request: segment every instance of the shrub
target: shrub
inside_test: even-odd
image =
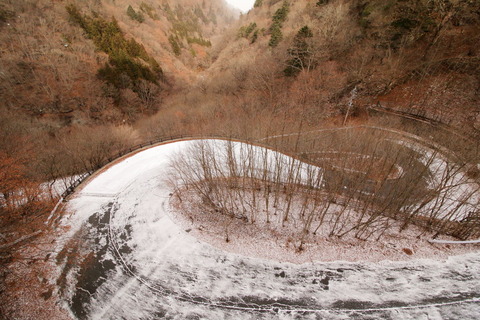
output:
[[[282,7],[278,9],[275,13],[272,18],[272,24],[270,28],[271,36],[271,38],[269,42],[269,46],[272,47],[276,47],[283,38],[283,35],[281,29],[283,25],[283,23],[286,19],[289,11],[289,3],[285,1],[282,6]]]
[[[1,5],[0,7],[0,23],[5,22],[9,19],[14,17],[15,15],[15,13],[11,11],[5,10]]]
[[[81,14],[76,6],[72,4],[70,4],[66,6],[67,13],[69,14],[69,20],[74,24],[76,24],[80,26],[84,29],[86,29],[85,26],[85,20],[82,14]]]
[[[136,12],[130,4],[127,9],[127,15],[133,20],[135,20],[139,22],[140,23],[144,22],[145,19],[144,18],[143,14],[140,12]]]
[[[110,21],[105,20],[97,15],[90,16],[82,14],[79,11],[73,4],[66,7],[71,21],[84,29],[87,37],[91,39],[99,50],[103,51],[109,55],[109,62],[99,69],[97,74],[98,78],[103,80],[119,89],[134,89],[139,81],[144,80],[156,84],[164,76],[161,68],[157,61],[147,53],[144,47],[133,39],[126,39],[115,18]]]
[[[311,30],[308,26],[303,26],[297,33],[294,39],[292,47],[288,49],[288,53],[292,58],[287,61],[287,66],[284,70],[284,74],[287,76],[294,76],[298,74],[302,69],[309,68],[311,64],[309,60],[311,57],[311,50],[310,45],[307,40],[308,38],[312,38],[313,34]]]
[[[170,35],[169,38],[169,42],[172,47],[172,49],[175,55],[178,56],[181,54],[181,48],[178,42],[178,37],[176,36]]]
[[[418,21],[413,20],[408,18],[399,18],[391,23],[391,26],[397,29],[402,29],[406,31],[410,31],[411,30],[418,25]]]

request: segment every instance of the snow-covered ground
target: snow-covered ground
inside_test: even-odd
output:
[[[420,156],[420,160],[428,169],[430,174],[429,185],[429,189],[437,192],[438,197],[433,199],[420,210],[420,214],[426,216],[435,215],[441,218],[460,221],[472,213],[478,212],[480,205],[480,192],[479,185],[467,176],[465,165],[459,165],[448,160],[447,156],[438,150],[434,150],[426,148],[422,144],[409,141],[401,141],[400,143],[418,152]]]
[[[161,145],[139,152],[111,166],[99,174],[69,200],[66,210],[71,213],[65,223],[71,226],[70,235],[84,238],[83,253],[89,257],[72,269],[65,263],[63,273],[68,281],[65,292],[66,306],[76,318],[84,319],[291,319],[480,319],[480,252],[475,251],[442,259],[415,259],[410,257],[407,261],[391,261],[369,262],[366,256],[364,261],[352,262],[342,261],[324,262],[320,261],[298,264],[283,262],[227,252],[200,241],[173,219],[170,213],[169,201],[173,190],[166,180],[169,174],[170,157],[196,143],[193,141],[181,141]]]

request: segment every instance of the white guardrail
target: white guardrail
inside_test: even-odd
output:
[[[121,151],[115,156],[107,159],[95,168],[83,174],[77,179],[62,193],[60,198],[58,202],[55,206],[48,218],[45,224],[48,224],[54,215],[58,208],[62,202],[66,201],[67,197],[72,194],[79,185],[87,178],[91,176],[94,172],[115,160],[127,154],[142,148],[164,142],[173,141],[181,139],[191,139],[210,138],[217,139],[221,138],[224,139],[237,140],[237,137],[219,137],[217,136],[203,137],[191,135],[179,135],[173,136],[164,137],[140,144]],[[430,243],[445,244],[476,244],[480,243],[480,239],[476,240],[459,241],[449,240],[442,240],[433,239],[429,240]],[[258,143],[260,140],[255,141]]]

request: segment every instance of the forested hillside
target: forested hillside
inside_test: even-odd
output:
[[[235,11],[221,0],[203,1],[104,0],[94,1],[1,0],[0,4],[1,70],[0,76],[2,148],[1,155],[4,164],[2,194],[18,188],[84,172],[128,146],[172,134],[214,134],[226,136],[261,136],[268,133],[364,120],[369,106],[380,104],[385,107],[432,118],[477,136],[480,126],[480,48],[480,4],[474,0],[388,1],[367,0],[347,1],[339,0],[305,1],[257,0],[253,9],[244,15]]]
[[[43,123],[60,126],[72,124],[116,122],[135,119],[135,114],[157,108],[163,93],[178,82],[191,81],[193,71],[210,63],[205,51],[214,43],[215,34],[220,34],[235,15],[220,1],[198,3],[194,1],[181,1],[157,3],[153,1],[66,1],[23,0],[19,1],[1,1],[2,43],[6,44],[2,51],[2,79],[1,90],[5,106],[10,109],[17,108],[32,117],[40,118]],[[118,74],[108,74],[114,68]],[[136,83],[138,79],[147,83]],[[148,69],[153,74],[145,74]],[[114,84],[112,77],[117,79]]]
[[[63,189],[74,180],[76,175],[88,172],[113,155],[144,140],[144,136],[133,126],[138,119],[150,117],[160,110],[168,97],[175,93],[178,87],[185,87],[194,82],[199,71],[208,67],[214,61],[209,51],[229,25],[234,22],[239,13],[229,7],[222,1],[159,1],[147,0],[138,1],[108,0],[102,1],[0,0],[0,41],[2,45],[0,53],[0,130],[2,137],[0,146],[0,264],[9,263],[17,249],[49,230],[44,223],[58,199],[58,188]],[[3,270],[0,274],[0,292],[3,292]]]
[[[208,67],[214,58],[207,52],[238,14],[221,0],[204,2],[190,1],[161,2],[149,1],[97,1],[1,0],[0,5],[0,22],[2,47],[0,65],[1,122],[0,129],[4,138],[2,143],[1,154],[5,161],[23,165],[20,175],[24,180],[39,182],[51,180],[89,170],[94,162],[142,139],[132,126],[136,120],[153,115],[161,108],[167,98],[176,92],[177,88],[187,86],[194,82],[199,71]],[[16,171],[7,166],[4,176],[17,175]]]
[[[240,15],[221,1],[92,1],[3,0],[0,4],[2,50],[0,83],[3,144],[2,153],[6,159],[23,159],[23,155],[30,155],[24,162],[27,180],[45,181],[85,171],[99,158],[104,158],[128,145],[163,135],[183,133],[251,134],[268,124],[274,132],[286,122],[311,125],[344,122],[349,118],[365,116],[367,107],[376,104],[433,118],[476,134],[480,127],[479,57],[480,9],[479,1],[374,1],[292,1],[258,0],[250,12]]]
[[[341,100],[351,95],[352,90],[356,87],[355,112],[360,113],[367,105],[381,102],[389,107],[426,115],[444,122],[478,129],[479,83],[479,40],[480,4],[476,1],[291,1],[264,1],[256,1],[256,8],[243,16],[221,43],[220,56],[209,70],[211,90],[234,93],[265,94],[287,109],[300,108],[317,116],[315,120],[338,114],[346,104]]]
[[[54,186],[60,182],[65,187],[77,175],[92,171],[127,148],[163,137],[181,134],[259,139],[272,135],[364,123],[369,120],[371,106],[406,113],[413,117],[424,117],[449,125],[464,135],[478,140],[480,130],[480,1],[471,0],[256,0],[253,10],[243,14],[218,0],[0,0],[0,131],[3,138],[0,143],[0,264],[15,260],[15,250],[50,227],[44,223],[58,199]]]

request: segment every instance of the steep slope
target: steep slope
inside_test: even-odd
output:
[[[21,0],[17,1],[2,1],[0,5],[1,41],[5,44],[1,53],[1,78],[0,93],[4,102],[3,108],[20,110],[54,126],[76,123],[93,123],[116,122],[135,118],[138,113],[158,109],[161,98],[171,86],[177,83],[189,83],[196,69],[207,67],[211,60],[207,52],[211,44],[215,42],[215,35],[221,32],[233,20],[237,13],[231,9],[221,0],[200,3],[189,0],[158,3],[154,1],[67,1]],[[158,69],[162,74],[161,81],[152,86],[153,80],[139,93],[138,86],[123,85],[113,88],[97,77],[98,70],[111,62],[112,53],[118,56],[119,52],[98,44],[110,41],[107,37],[112,37],[112,44],[122,38],[133,43],[152,59],[158,63]],[[76,8],[78,16],[90,19],[89,31],[85,30],[65,7]],[[113,26],[119,30],[112,34],[106,29]],[[95,28],[97,40],[93,32]]]
[[[57,127],[71,124],[116,123],[137,119],[140,114],[150,115],[161,107],[170,111],[159,114],[154,121],[172,114],[185,118],[200,116],[209,122],[219,117],[211,114],[230,112],[222,107],[228,104],[232,112],[239,105],[247,105],[254,111],[259,109],[278,110],[294,115],[302,114],[311,122],[346,114],[362,115],[366,106],[380,102],[384,105],[435,118],[474,130],[480,128],[479,93],[479,64],[480,5],[475,1],[414,1],[344,0],[298,1],[258,0],[252,10],[235,21],[237,14],[221,0],[199,2],[191,0],[157,2],[150,0],[64,1],[23,0],[1,2],[1,40],[7,44],[2,51],[2,67],[0,92],[8,109],[22,110],[48,126]],[[125,41],[134,41],[144,57],[132,57],[137,66],[126,80],[119,76],[124,70],[108,49],[99,47],[92,35],[72,20],[66,9],[67,5],[75,5],[80,14],[106,24],[115,22]],[[137,79],[144,70],[141,64],[154,61],[158,65],[157,76]],[[109,65],[120,70],[98,76],[98,71]],[[354,95],[354,104],[349,108],[349,102]]]
[[[355,96],[353,107],[348,113],[362,114],[365,107],[378,102],[389,107],[428,116],[470,130],[478,130],[480,126],[480,52],[478,46],[480,39],[480,4],[476,1],[384,1],[368,0],[346,1],[340,0],[298,1],[258,0],[253,10],[242,16],[234,29],[227,33],[218,51],[219,57],[209,71],[211,79],[216,74],[215,83],[211,83],[212,91],[219,91],[217,83],[228,87],[223,91],[263,93],[272,98],[271,105],[281,105],[298,115],[301,110],[314,120],[347,113],[349,97]]]
[[[144,140],[145,136],[141,135],[130,126],[135,120],[153,114],[165,104],[165,99],[183,87],[189,87],[199,71],[212,63],[211,46],[219,41],[218,35],[239,15],[221,0],[199,2],[191,0],[155,2],[150,0],[136,1],[108,0],[100,1],[0,0],[0,39],[2,46],[0,53],[0,132],[4,138],[0,146],[0,162],[5,162],[0,174],[14,178],[16,190],[32,182],[41,183],[91,170],[100,159],[107,159],[120,150]],[[171,38],[180,47],[176,54]]]

